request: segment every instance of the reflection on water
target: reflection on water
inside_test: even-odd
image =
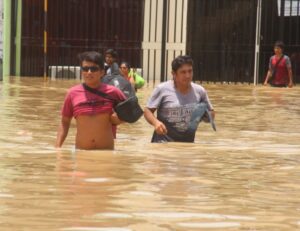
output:
[[[74,151],[75,124],[74,120],[64,147],[60,150],[53,149],[61,105],[67,88],[75,84],[73,80],[64,80],[44,82],[37,78],[13,78],[7,83],[0,83],[0,117],[1,121],[0,140],[0,212],[1,230],[96,230],[105,231],[156,230],[160,231],[171,230],[300,230],[300,132],[300,108],[299,87],[288,89],[280,89],[242,85],[205,85],[217,112],[216,123],[219,131],[214,132],[208,124],[200,124],[195,144],[174,143],[156,144],[149,143],[153,129],[142,119],[135,124],[119,126],[115,151]],[[147,87],[137,93],[143,106],[153,87]]]

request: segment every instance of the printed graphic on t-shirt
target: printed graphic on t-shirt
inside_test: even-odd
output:
[[[189,104],[178,107],[169,108],[165,108],[160,110],[160,115],[162,120],[172,124],[175,129],[180,132],[185,132],[188,128],[189,123],[191,118],[192,111],[194,110],[196,104],[194,102],[193,104]]]

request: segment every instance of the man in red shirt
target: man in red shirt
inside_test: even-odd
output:
[[[274,87],[287,87],[287,86],[291,88],[293,85],[292,73],[291,62],[288,56],[283,54],[284,45],[282,41],[277,41],[274,46],[274,52],[275,54],[270,58],[269,65],[269,70],[268,70],[266,78],[263,85],[267,85],[268,82],[271,78],[271,82],[270,85]]]
[[[64,141],[67,136],[71,121],[73,117],[76,119],[76,126],[77,130],[76,139],[76,148],[81,149],[114,149],[114,140],[116,128],[115,126],[121,123],[115,112],[113,111],[114,101],[105,97],[103,97],[86,90],[82,84],[79,84],[69,89],[62,108],[62,119],[57,134],[56,147],[61,147]],[[93,88],[106,94],[111,98],[119,102],[126,99],[125,95],[120,90],[113,86],[102,83],[100,80],[105,73],[104,68],[104,60],[99,53],[93,51],[81,53],[79,57],[84,82],[89,88]]]

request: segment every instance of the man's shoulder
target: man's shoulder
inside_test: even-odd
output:
[[[290,62],[290,59],[288,55],[283,55],[280,62],[281,64],[285,62],[288,63]],[[272,57],[271,55],[270,61],[273,63],[271,64],[276,64],[279,60],[280,59],[275,56],[277,55],[273,55]]]
[[[157,88],[162,89],[171,88],[175,85],[174,84],[172,80],[169,80],[158,84],[157,87]]]
[[[84,90],[83,89],[83,88],[82,84],[78,84],[74,86],[72,86],[72,87],[68,89],[68,93],[71,94],[69,93],[74,93],[80,91]]]
[[[284,55],[283,58],[284,59],[289,61],[290,59],[288,55]]]
[[[279,58],[276,57],[276,55],[272,55],[270,58],[270,60],[275,61],[276,59],[276,62]],[[288,55],[283,54],[282,59],[287,60],[289,60],[290,59]]]
[[[193,82],[191,84],[192,88],[198,91],[205,92],[206,92],[205,88],[201,85]]]

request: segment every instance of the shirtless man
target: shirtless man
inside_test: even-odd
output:
[[[116,125],[122,123],[113,111],[114,102],[113,101],[95,94],[85,89],[81,83],[69,89],[62,108],[62,117],[60,125],[58,129],[56,144],[56,147],[61,147],[67,135],[73,116],[76,120],[77,133],[76,136],[76,148],[81,149],[113,149],[116,129]],[[125,95],[117,88],[100,82],[100,80],[105,73],[104,68],[104,61],[100,53],[92,51],[79,54],[79,59],[81,67],[83,80],[88,87],[96,89],[109,95],[109,96],[117,101],[122,101],[126,99]]]

